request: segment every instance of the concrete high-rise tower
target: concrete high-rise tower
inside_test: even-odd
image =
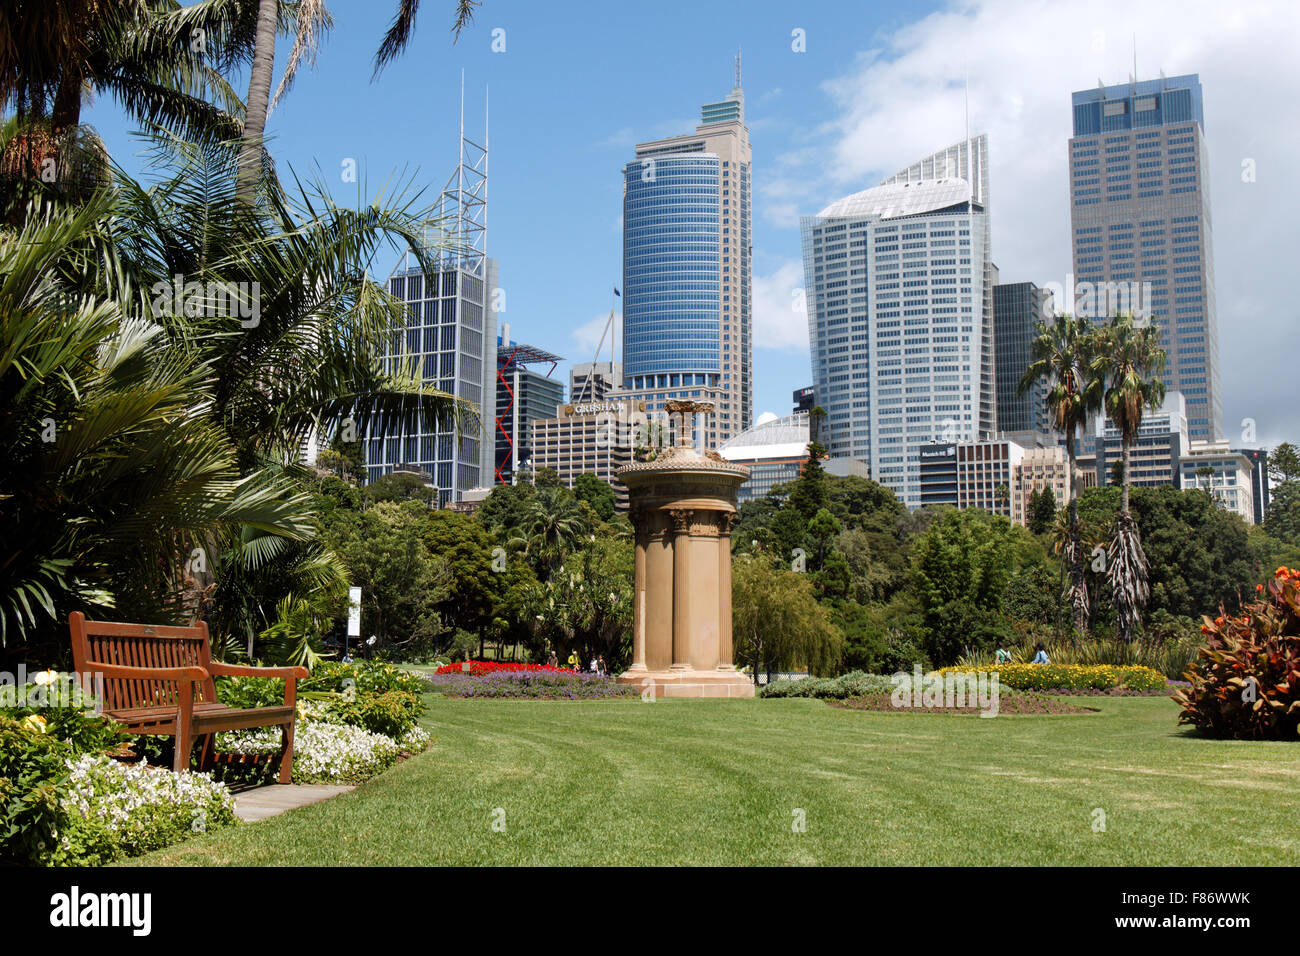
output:
[[[753,414],[751,149],[745,119],[738,60],[736,88],[720,102],[702,106],[702,122],[692,134],[637,145],[635,158],[624,167],[623,332],[622,372],[626,398],[644,402],[652,414],[673,398],[715,403],[715,410],[698,426],[696,438],[711,448],[748,427]]]
[[[830,454],[867,461],[873,479],[891,488],[909,507],[921,506],[921,449],[933,443],[971,441],[994,431],[996,414],[993,345],[993,271],[989,248],[987,137],[981,134],[928,156],[875,187],[840,200],[801,222],[813,378],[817,403],[826,410]]]
[[[1222,418],[1210,207],[1202,89],[1197,74],[1093,88],[1072,94],[1073,134],[1069,144],[1073,261],[1076,295],[1075,310],[1100,320],[1117,308],[1145,313],[1158,323],[1168,359],[1163,381],[1184,396],[1190,438],[1203,441],[1221,436]]]

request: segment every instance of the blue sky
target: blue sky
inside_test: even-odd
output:
[[[1062,282],[1070,266],[1065,158],[1070,91],[1128,78],[1136,40],[1140,74],[1199,72],[1205,86],[1226,423],[1253,417],[1262,442],[1300,438],[1289,350],[1260,350],[1260,341],[1293,334],[1299,317],[1288,285],[1296,254],[1300,201],[1285,174],[1300,147],[1296,124],[1269,121],[1293,113],[1300,82],[1289,51],[1300,45],[1300,19],[1267,0],[1160,3],[970,0],[949,4],[661,2],[657,4],[486,0],[456,46],[450,41],[451,2],[424,0],[413,43],[373,84],[371,58],[398,0],[331,0],[335,24],[313,70],[304,70],[267,125],[279,169],[321,169],[342,201],[355,197],[357,186],[341,182],[342,163],[354,158],[370,193],[404,170],[436,195],[456,161],[461,69],[465,72],[466,131],[481,135],[485,85],[491,97],[488,251],[499,260],[512,336],[578,361],[589,360],[621,271],[621,168],[636,142],[693,130],[701,104],[721,99],[733,86],[735,49],[743,50],[743,77],[754,158],[755,410],[789,413],[791,390],[810,383],[806,321],[790,304],[802,281],[797,220],[840,196],[869,187],[907,163],[963,137],[965,76],[969,75],[971,129],[990,134],[993,249],[1004,281]],[[87,115],[128,170],[138,145],[113,102],[102,99]],[[1238,168],[1245,157],[1257,161],[1258,179],[1244,185]],[[492,52],[494,30],[504,30],[505,52]],[[796,28],[806,37],[806,52],[791,49]]]

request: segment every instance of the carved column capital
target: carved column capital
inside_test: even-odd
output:
[[[689,532],[693,515],[693,509],[672,509],[667,512],[669,517],[672,529],[676,534],[684,534]]]

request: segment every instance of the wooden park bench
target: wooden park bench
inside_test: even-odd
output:
[[[203,739],[199,768],[208,770],[214,762],[215,733],[247,728],[279,726],[283,731],[279,775],[280,784],[291,782],[297,680],[309,676],[305,667],[270,668],[232,665],[212,660],[207,623],[189,627],[87,621],[80,611],[69,615],[75,669],[82,679],[102,680],[103,714],[134,734],[175,737],[174,771],[188,770],[194,740]],[[273,677],[286,680],[283,706],[235,709],[216,701],[215,676]]]

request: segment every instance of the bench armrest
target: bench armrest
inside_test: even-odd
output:
[[[82,673],[101,675],[106,678],[143,680],[156,679],[190,682],[198,682],[206,680],[209,675],[204,668],[197,666],[173,667],[144,667],[108,664],[87,659]]]
[[[281,678],[285,680],[284,697],[284,705],[296,705],[296,683],[298,679],[305,679],[310,673],[305,667],[256,667],[244,665],[233,665],[211,660],[206,667],[213,676],[231,676]]]
[[[305,679],[309,675],[309,671],[304,667],[258,667],[243,665],[233,665],[211,660],[207,666],[207,671],[214,676],[232,676]]]

